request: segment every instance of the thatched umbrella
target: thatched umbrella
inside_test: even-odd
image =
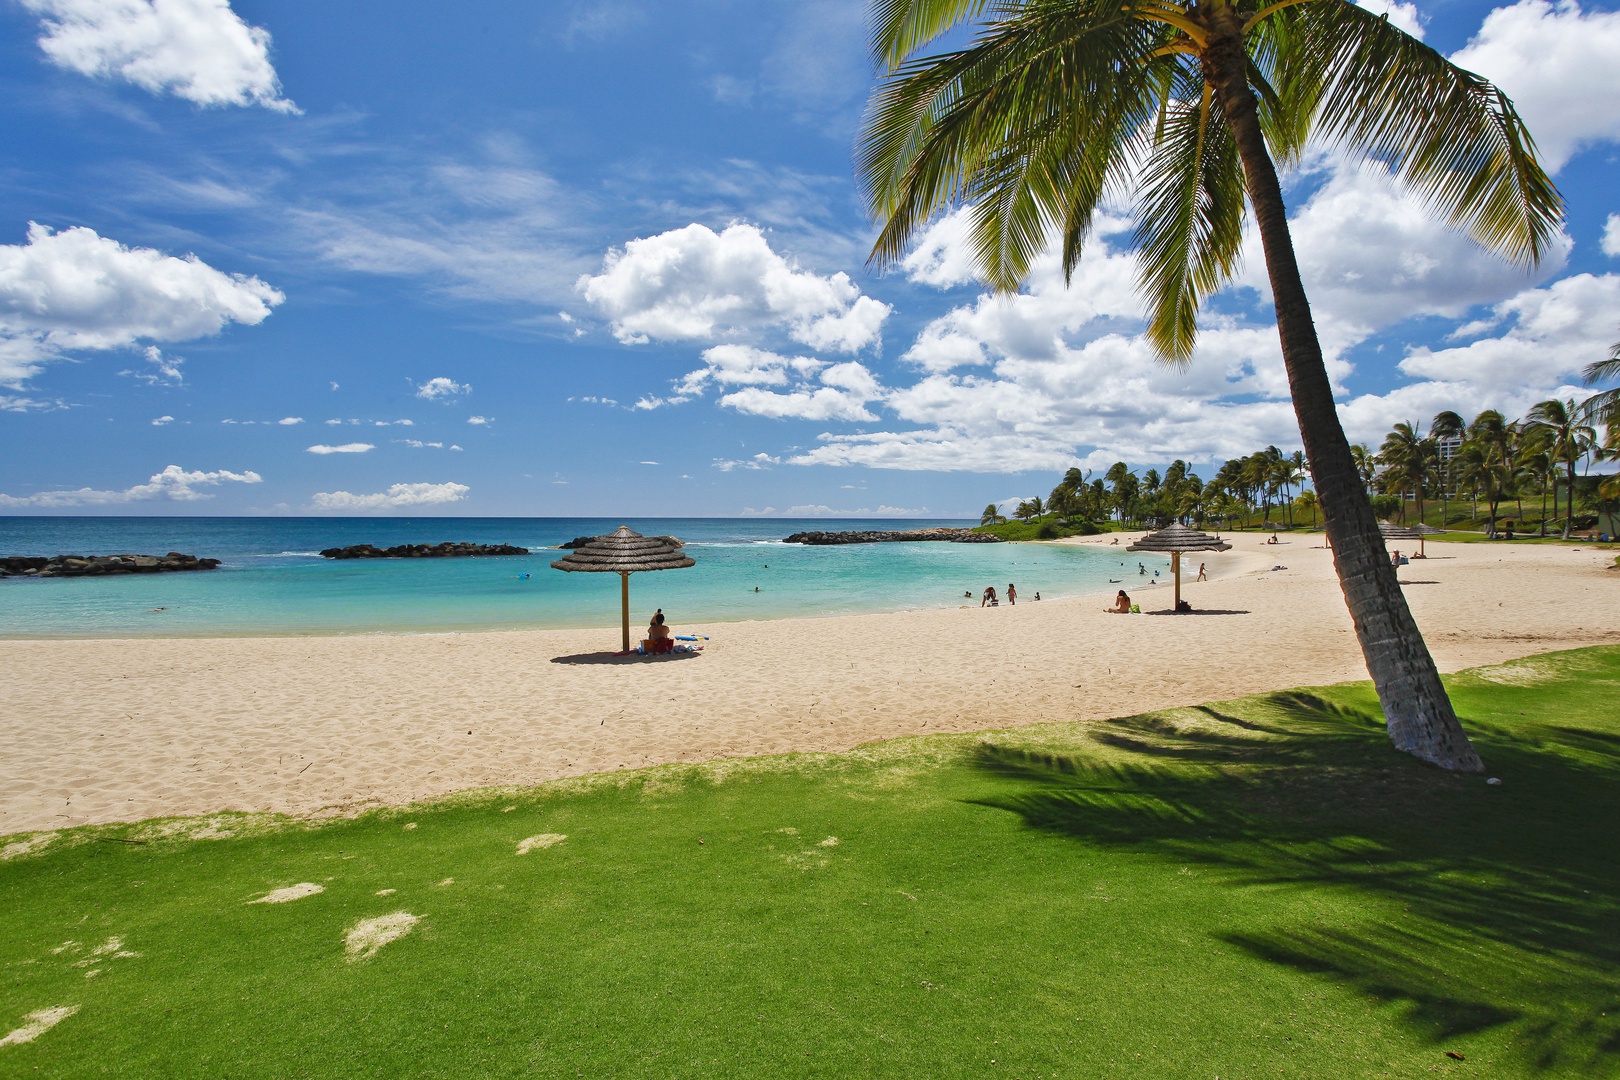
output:
[[[641,536],[624,525],[612,534],[594,537],[574,548],[571,553],[551,563],[552,568],[570,572],[614,572],[621,576],[623,651],[629,652],[629,574],[636,572],[683,568],[695,565],[695,560],[685,555],[678,546],[662,538]]]
[[[1175,585],[1174,590],[1175,610],[1179,611],[1181,606],[1180,587],[1180,557],[1183,552],[1229,550],[1231,545],[1216,537],[1176,523],[1163,529],[1146,535],[1127,547],[1128,552],[1145,551],[1170,554]]]

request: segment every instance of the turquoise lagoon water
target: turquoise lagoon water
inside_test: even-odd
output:
[[[0,637],[85,637],[348,633],[617,626],[619,611],[617,575],[558,573],[548,563],[566,553],[548,549],[577,536],[607,533],[623,523],[646,535],[665,534],[681,537],[697,565],[688,569],[631,576],[633,622],[662,607],[677,627],[738,620],[814,616],[955,606],[994,584],[1001,593],[1011,581],[1026,599],[1112,592],[1111,580],[1135,576],[1139,557],[1091,546],[919,543],[810,547],[780,543],[789,533],[806,530],[897,529],[972,522],[759,519],[0,517],[0,555],[31,555],[181,552],[224,560],[218,571],[68,579],[0,579]],[[322,548],[370,542],[382,547],[444,540],[512,544],[532,549],[529,556],[460,559],[331,561],[317,556]],[[1166,562],[1144,558],[1150,572]]]

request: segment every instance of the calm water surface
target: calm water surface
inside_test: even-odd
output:
[[[577,536],[607,533],[623,523],[646,535],[667,534],[682,538],[696,566],[631,576],[632,619],[641,620],[661,606],[677,626],[726,621],[830,615],[952,606],[994,584],[1000,593],[1012,581],[1025,599],[1111,592],[1110,580],[1136,576],[1138,557],[1091,546],[913,543],[816,548],[780,543],[787,534],[804,530],[901,529],[975,522],[878,520],[466,518],[224,518],[0,517],[0,555],[163,553],[172,550],[224,560],[218,571],[69,579],[0,579],[0,636],[51,637],[387,632],[612,626],[618,624],[618,576],[557,572],[548,563],[566,553],[548,549]],[[322,548],[370,542],[382,547],[447,540],[530,547],[532,555],[495,558],[331,561],[317,556]],[[1150,572],[1167,562],[1143,558]]]

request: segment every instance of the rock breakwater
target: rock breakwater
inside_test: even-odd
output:
[[[99,576],[138,573],[207,570],[216,568],[221,564],[219,559],[197,557],[177,552],[170,552],[162,556],[124,554],[104,556],[61,555],[48,557],[18,556],[0,558],[0,577],[44,577]]]
[[[994,535],[961,528],[939,527],[900,531],[854,531],[836,532],[814,531],[795,533],[785,538],[783,542],[822,546],[870,543],[931,541],[961,543],[1003,543],[1002,539]]]
[[[526,555],[530,553],[527,548],[504,544],[486,545],[463,543],[442,542],[436,545],[415,544],[399,545],[383,549],[371,544],[364,544],[324,549],[319,553],[322,557],[334,559],[389,558],[431,558]]]

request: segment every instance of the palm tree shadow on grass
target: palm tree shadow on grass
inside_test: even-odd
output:
[[[1390,752],[1379,717],[1308,692],[1292,691],[1220,706],[1175,710],[1109,722],[1092,735],[1099,753],[1054,754],[984,743],[973,753],[976,767],[1013,783],[1008,795],[976,801],[1020,814],[1030,826],[1105,847],[1120,847],[1228,869],[1246,886],[1347,889],[1380,899],[1365,924],[1245,927],[1217,935],[1263,960],[1350,983],[1377,1000],[1402,1003],[1406,1022],[1435,1041],[1506,1026],[1531,1067],[1604,1070],[1620,1059],[1620,876],[1613,853],[1620,813],[1620,735],[1565,726],[1541,727],[1534,738],[1490,722],[1471,725],[1502,786],[1435,770]]]

